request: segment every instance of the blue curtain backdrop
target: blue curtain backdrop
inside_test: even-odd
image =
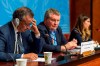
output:
[[[50,8],[54,8],[58,10],[61,14],[61,16],[60,25],[63,31],[63,33],[69,33],[70,31],[70,22],[69,7],[69,0],[0,0],[0,26],[4,25],[6,23],[12,19],[12,15],[15,9],[20,8],[18,7],[26,6],[30,8],[31,8],[35,15],[34,17],[37,21],[37,25],[38,24],[42,21],[43,21],[44,17],[44,14],[46,10]]]

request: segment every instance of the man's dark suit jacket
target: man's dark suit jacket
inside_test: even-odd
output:
[[[49,29],[45,26],[43,22],[41,22],[38,26],[39,32],[40,30],[41,35],[44,39],[44,41],[45,43],[43,47],[43,51],[47,51],[56,52],[60,52],[61,50],[60,51],[61,47],[60,49],[61,45],[63,45],[67,43],[67,42],[65,38],[62,33],[62,31],[60,27],[57,28],[56,32],[56,36],[57,46],[52,45],[52,41],[50,39],[50,33]]]
[[[9,61],[13,60],[13,61],[18,58],[20,58],[22,54],[14,54],[15,40],[15,32],[13,26],[11,22],[8,22],[8,23],[1,27],[0,28],[0,60],[5,61]],[[24,46],[24,54],[33,52],[38,53],[42,50],[42,45],[43,47],[42,40],[41,38],[35,38],[35,35],[33,33],[31,34],[30,30],[28,30],[22,33],[21,34],[22,38],[22,42]]]
[[[81,42],[83,42],[82,37],[78,30],[75,28],[74,28],[71,33],[70,36],[69,41],[73,40],[74,39],[75,39],[79,42],[76,44],[81,45]],[[92,40],[91,39],[91,37],[87,40],[88,41]],[[86,41],[86,40],[84,41],[85,43]]]

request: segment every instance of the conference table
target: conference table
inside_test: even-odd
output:
[[[84,57],[80,55],[68,55],[65,53],[53,53],[53,58],[57,58],[56,59],[51,61],[53,62],[49,65],[45,65],[45,63],[44,62],[30,61],[27,62],[27,66],[67,66],[65,65],[70,66],[100,66],[100,48],[98,49],[96,49],[95,54],[89,55],[91,56]],[[6,62],[0,61],[0,66],[13,66],[17,63],[15,62],[9,61],[11,62]]]

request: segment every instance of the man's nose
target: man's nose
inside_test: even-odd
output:
[[[57,19],[55,22],[56,26],[58,23]]]
[[[27,26],[28,31],[31,27],[29,26]]]

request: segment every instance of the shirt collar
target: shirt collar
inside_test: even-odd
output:
[[[51,34],[52,33],[56,33],[56,30],[52,31],[53,30],[49,30]]]

